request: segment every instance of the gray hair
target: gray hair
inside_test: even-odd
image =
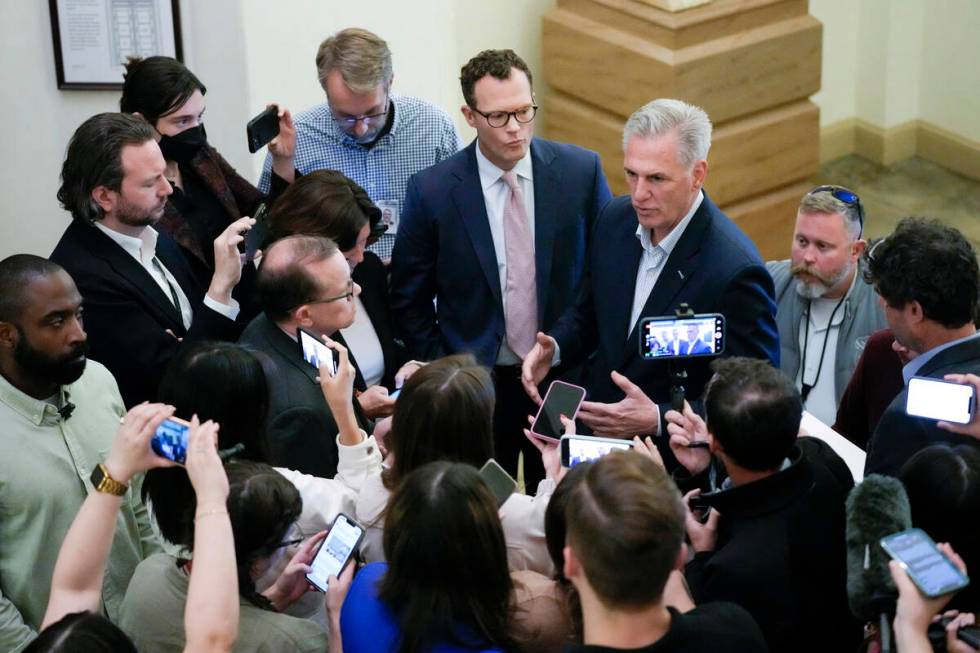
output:
[[[335,69],[340,71],[343,80],[349,89],[356,93],[370,93],[381,84],[390,85],[393,74],[391,53],[386,42],[375,34],[367,30],[358,28],[347,28],[323,41],[318,49],[316,60],[319,82],[325,90],[328,72]]]
[[[806,194],[799,203],[798,214],[821,214],[830,215],[839,214],[843,219],[845,227],[854,240],[860,238],[862,230],[861,218],[858,210],[855,205],[848,204],[836,198],[831,190],[823,190]],[[843,190],[854,193],[848,189],[840,187]]]
[[[690,169],[697,161],[706,159],[711,143],[712,124],[705,111],[701,108],[676,99],[666,99],[662,98],[651,101],[632,114],[624,126],[623,139],[624,150],[633,137],[653,138],[675,131],[678,136],[679,142],[678,155],[680,163]]]

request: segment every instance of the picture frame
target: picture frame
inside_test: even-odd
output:
[[[129,56],[146,57],[156,55],[170,56],[182,61],[183,55],[180,25],[179,0],[49,0],[53,44],[58,88],[62,90],[120,90],[123,85],[124,65]]]

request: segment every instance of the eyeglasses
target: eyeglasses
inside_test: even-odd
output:
[[[808,195],[812,195],[821,192],[829,192],[834,198],[855,209],[858,216],[860,231],[859,235],[863,233],[864,218],[865,218],[863,206],[858,195],[847,189],[836,185],[821,185],[809,191]]]
[[[304,304],[308,305],[325,303],[329,303],[345,299],[349,302],[354,295],[354,283],[351,278],[347,283],[347,292],[338,296],[304,302]]]
[[[887,240],[887,235],[877,240],[867,251],[865,255],[869,262],[874,263],[876,259],[875,258],[875,253],[879,246]]]
[[[386,118],[389,112],[390,106],[389,101],[391,96],[386,93],[384,104],[384,110],[378,113],[353,117],[354,116],[339,116],[331,110],[332,119],[341,127],[347,129],[351,129],[355,127],[358,122],[363,122],[367,127],[375,126]]]
[[[533,104],[511,112],[497,111],[486,113],[474,108],[472,110],[486,119],[490,127],[497,128],[501,128],[508,124],[511,116],[519,123],[524,124],[529,123],[534,119],[538,106]]]

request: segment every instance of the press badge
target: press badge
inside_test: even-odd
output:
[[[386,233],[390,235],[396,234],[399,220],[399,206],[400,202],[397,200],[380,200],[375,203],[381,211],[381,221],[388,226]]]

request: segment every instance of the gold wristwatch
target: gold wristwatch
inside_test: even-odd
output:
[[[106,467],[100,463],[95,468],[92,473],[90,478],[95,490],[99,492],[106,493],[118,496],[124,496],[128,489],[128,485],[120,482],[111,477]]]

